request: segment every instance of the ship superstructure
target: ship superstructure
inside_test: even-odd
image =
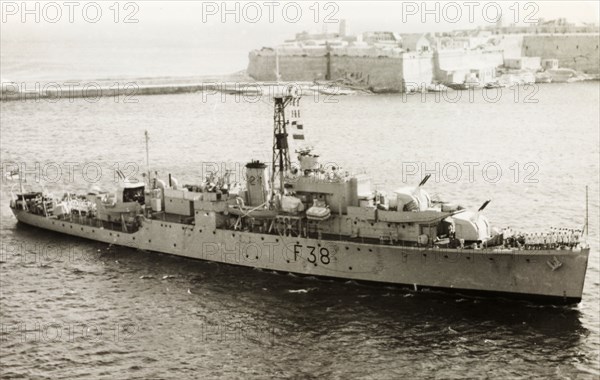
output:
[[[427,176],[416,186],[401,188],[390,194],[371,190],[370,180],[364,176],[354,176],[337,167],[323,168],[314,149],[304,146],[294,150],[298,160],[292,164],[290,139],[303,141],[304,130],[299,117],[299,98],[287,90],[274,99],[272,166],[257,160],[250,161],[246,166],[245,183],[233,182],[230,175],[206,177],[201,183],[181,186],[171,175],[161,180],[157,173],[147,176],[148,182],[122,180],[114,193],[92,190],[82,195],[65,194],[61,199],[42,192],[17,192],[10,206],[19,221],[34,226],[103,242],[194,258],[292,273],[408,286],[414,290],[442,289],[468,293],[485,293],[544,300],[559,303],[575,303],[581,300],[590,247],[577,238],[555,244],[537,244],[534,251],[526,249],[524,238],[494,229],[483,214],[487,201],[475,212],[455,204],[432,199],[425,190]]]

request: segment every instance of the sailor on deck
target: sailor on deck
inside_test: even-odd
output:
[[[540,237],[541,239],[541,249],[547,249],[549,241],[547,233],[543,232],[542,232]]]
[[[573,229],[570,229],[569,232],[568,237],[569,247],[573,248],[575,245],[575,239],[574,234],[575,234]]]
[[[574,246],[576,247],[578,246],[580,242],[581,232],[580,230],[575,230],[574,233]]]

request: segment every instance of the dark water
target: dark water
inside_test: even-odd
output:
[[[549,226],[581,227],[585,213],[585,185],[590,185],[590,242],[592,249],[582,304],[575,307],[542,307],[524,302],[462,298],[433,294],[417,294],[390,288],[372,288],[351,283],[329,282],[208,263],[95,243],[17,225],[9,210],[7,192],[16,182],[4,180],[1,213],[2,261],[1,268],[1,346],[2,378],[263,378],[267,377],[396,379],[405,378],[598,378],[600,345],[598,233],[599,83],[541,86],[527,103],[522,92],[518,101],[508,89],[497,103],[486,102],[479,93],[455,102],[396,96],[356,96],[339,98],[337,104],[305,97],[303,109],[307,135],[324,159],[353,172],[367,171],[381,190],[418,182],[424,169],[448,168],[427,184],[428,191],[475,208],[487,199],[493,199],[485,214],[497,225],[534,231]],[[150,131],[152,168],[164,174],[169,170],[184,183],[197,182],[207,164],[242,163],[251,158],[268,158],[271,141],[271,107],[266,100],[254,103],[190,94],[182,95],[139,97],[134,104],[107,98],[95,103],[81,100],[0,103],[2,163],[23,162],[34,171],[36,161],[54,178],[51,163],[97,163],[103,170],[99,184],[109,188],[116,164],[136,163],[144,170],[143,130]],[[47,188],[85,189],[89,184],[77,169],[72,182],[64,172],[58,183],[46,183]],[[497,182],[491,168],[484,177],[481,167],[492,163],[503,171]],[[449,162],[463,168],[461,179],[457,178]],[[469,179],[466,163],[479,164]],[[414,175],[407,175],[416,163],[420,170]]]

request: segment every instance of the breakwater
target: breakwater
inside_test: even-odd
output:
[[[94,102],[103,97],[113,97],[116,102],[135,103],[138,96],[174,94],[197,93],[205,99],[211,96],[218,96],[224,99],[228,96],[233,96],[237,99],[243,98],[249,101],[257,101],[259,97],[271,98],[283,92],[293,92],[298,95],[304,95],[325,94],[330,96],[339,95],[346,95],[356,92],[346,87],[330,82],[320,83],[300,81],[288,82],[264,81],[256,81],[246,79],[234,81],[230,79],[225,81],[220,81],[212,79],[201,81],[193,79],[157,80],[127,80],[113,83],[102,81],[78,82],[77,86],[72,81],[62,82],[23,83],[11,82],[3,82],[0,94],[0,101],[33,101],[42,100],[53,102],[63,99],[83,98],[90,102]]]

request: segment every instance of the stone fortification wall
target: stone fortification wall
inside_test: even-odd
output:
[[[540,57],[543,59],[558,59],[560,67],[569,68],[591,74],[596,74],[600,73],[599,51],[599,34],[549,34],[547,35],[527,35],[523,37],[522,55],[530,57]]]
[[[370,88],[379,91],[402,92],[405,88],[405,83],[430,83],[433,75],[432,58],[430,54],[421,55],[414,53],[400,54],[396,51],[379,51],[372,49],[345,49],[341,51],[337,49],[330,54],[330,80],[344,79],[348,82],[366,88]],[[279,72],[283,81],[303,81],[326,80],[328,60],[325,50],[318,54],[306,54],[302,51],[289,55],[287,50],[284,55],[280,50],[279,55]],[[248,73],[252,78],[262,81],[271,81],[276,79],[276,57],[274,51],[268,50],[250,52]]]
[[[333,80],[346,78],[361,86],[374,89],[378,91],[402,92],[403,88],[403,61],[401,56],[395,57],[387,57],[383,56],[377,57],[365,56],[331,56],[331,72]]]
[[[325,80],[327,71],[327,58],[323,54],[317,55],[279,55],[279,72],[281,76],[281,80],[288,81],[302,81]],[[247,71],[249,76],[260,81],[272,81],[276,80],[276,57],[274,53],[261,53],[251,52]]]

